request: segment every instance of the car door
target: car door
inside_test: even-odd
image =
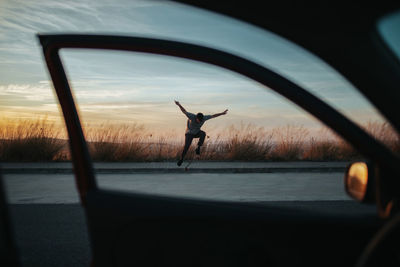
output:
[[[312,114],[353,144],[362,153],[383,166],[396,166],[396,160],[386,148],[328,105],[289,80],[270,70],[246,59],[219,50],[191,44],[150,38],[92,35],[39,35],[47,65],[62,109],[68,132],[77,185],[82,203],[85,208],[93,255],[93,266],[280,266],[284,265],[297,266],[307,265],[312,266],[349,266],[354,264],[358,256],[380,224],[377,218],[351,215],[335,216],[328,213],[321,214],[291,207],[276,207],[269,205],[246,204],[212,200],[201,200],[178,197],[159,196],[150,194],[129,193],[99,188],[81,125],[74,98],[58,52],[65,48],[75,48],[132,51],[166,55],[194,60],[222,67],[250,78],[274,90]]]
[[[6,199],[2,176],[0,171],[0,229],[1,233],[0,237],[0,262],[2,266],[20,266],[19,262],[18,253],[15,244],[14,235],[14,231],[11,219],[10,220],[9,209]]]

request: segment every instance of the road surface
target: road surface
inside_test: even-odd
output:
[[[98,178],[98,183],[100,187],[112,189],[155,194],[234,201],[258,202],[267,201],[308,200],[350,200],[344,191],[343,178],[346,162],[194,162],[190,170],[186,173],[183,167],[178,168],[174,162],[157,162],[153,163],[96,163],[95,168]],[[75,203],[79,202],[74,180],[71,163],[8,163],[2,165],[9,202],[14,204]]]
[[[147,173],[143,174],[99,174],[97,180],[100,188],[112,189],[126,191],[185,197],[247,202],[279,201],[296,200],[351,200],[344,192],[343,173],[252,173],[240,174],[230,173],[226,174],[218,173],[210,173],[152,174]],[[9,202],[13,204],[70,204],[79,202],[78,194],[74,182],[73,174],[7,174],[5,178],[5,185]]]

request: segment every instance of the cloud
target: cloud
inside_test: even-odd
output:
[[[8,85],[4,85],[0,86],[0,95],[5,96],[13,96],[21,98],[27,100],[27,102],[23,102],[21,101],[20,105],[28,105],[29,101],[44,102],[54,100],[54,94],[49,86],[45,84],[34,85],[28,84],[10,84]]]
[[[20,33],[35,33],[39,31],[60,30],[79,30],[79,24],[83,24],[84,21],[88,21],[92,18],[96,18],[98,14],[95,9],[83,1],[68,1],[68,3],[53,1],[14,1],[4,5],[1,13],[0,20],[3,30],[16,31]],[[85,18],[85,20],[76,20],[77,17]]]

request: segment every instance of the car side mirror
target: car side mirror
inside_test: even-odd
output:
[[[350,164],[347,168],[344,179],[345,187],[347,194],[357,201],[364,203],[375,203],[374,191],[375,193],[374,186],[374,169],[371,164],[368,164],[364,162],[355,162]]]

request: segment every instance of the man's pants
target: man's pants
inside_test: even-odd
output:
[[[185,156],[194,138],[199,138],[198,145],[198,146],[202,146],[204,142],[206,135],[207,134],[203,131],[199,131],[197,134],[185,134],[185,144],[184,149],[182,153],[181,159],[183,159]]]

